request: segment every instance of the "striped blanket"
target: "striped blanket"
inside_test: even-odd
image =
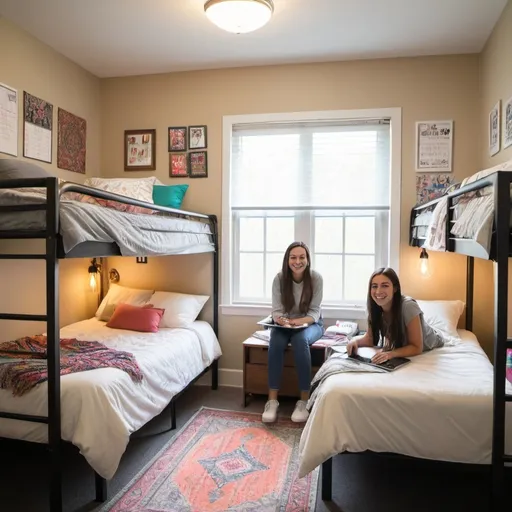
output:
[[[12,341],[0,343],[0,389],[13,389],[13,396],[21,396],[48,379],[46,355],[47,351],[47,337],[42,335],[25,337]],[[133,355],[127,352],[111,349],[96,341],[82,341],[71,338],[61,338],[60,343],[60,374],[64,375],[101,368],[117,368],[128,373],[134,381],[139,382],[144,378]]]

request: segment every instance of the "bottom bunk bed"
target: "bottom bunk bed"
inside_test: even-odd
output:
[[[492,460],[493,367],[474,334],[466,330],[458,330],[460,339],[442,347],[412,358],[411,363],[391,373],[341,373],[328,377],[322,384],[301,437],[299,476],[304,476],[318,466],[323,464],[322,499],[331,500],[331,457],[346,452],[354,453],[366,451],[397,454],[417,458],[449,462],[490,465]],[[512,415],[506,425],[506,453],[512,454]],[[507,391],[512,393],[512,385],[507,381]],[[508,404],[509,417],[512,414],[512,405]]]
[[[61,376],[62,439],[75,445],[97,474],[104,479],[112,479],[132,434],[164,410],[171,401],[220,357],[221,353],[220,345],[210,324],[204,321],[196,321],[186,328],[161,328],[156,334],[108,328],[103,321],[92,318],[61,328],[62,339],[77,339],[83,341],[96,341],[111,349],[132,354],[142,376],[141,382],[132,378],[128,372],[115,367],[97,368]],[[13,396],[13,389],[0,389],[0,410],[7,412],[44,416],[47,410],[47,384],[42,383],[20,396]],[[47,426],[16,420],[0,419],[0,437],[43,443],[48,443]]]

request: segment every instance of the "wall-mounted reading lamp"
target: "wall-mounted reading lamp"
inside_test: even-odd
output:
[[[422,247],[419,259],[419,271],[423,278],[424,277],[430,277],[431,275],[431,271],[429,263],[429,257],[427,251],[423,248]]]
[[[88,283],[90,288],[92,292],[96,293],[98,291],[101,280],[101,273],[102,265],[98,262],[96,258],[93,258],[90,265],[88,269]],[[108,278],[110,282],[115,283],[119,282],[120,278],[119,272],[114,268],[109,270]]]

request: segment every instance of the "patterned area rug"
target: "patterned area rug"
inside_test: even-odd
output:
[[[261,414],[202,408],[131,482],[99,511],[104,512],[263,512],[313,512],[315,508],[319,468],[302,479],[297,479],[299,442],[303,426],[282,418],[272,425],[261,423]]]

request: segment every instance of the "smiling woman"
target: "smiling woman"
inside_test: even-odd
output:
[[[367,304],[368,316],[368,331],[364,336],[349,343],[346,350],[349,355],[357,353],[358,346],[378,346],[381,350],[372,358],[372,362],[378,364],[396,357],[411,357],[444,345],[445,340],[442,334],[431,326],[425,321],[423,312],[415,300],[402,294],[399,278],[392,268],[380,268],[373,273],[369,280]]]
[[[272,287],[272,316],[276,326],[271,329],[268,354],[268,372],[269,394],[262,418],[262,422],[275,422],[279,408],[278,393],[281,383],[284,360],[284,353],[289,343],[292,345],[298,377],[301,396],[291,417],[293,422],[305,422],[308,417],[306,403],[309,397],[311,378],[311,359],[310,346],[322,336],[324,331],[321,310],[321,305],[323,294],[323,279],[319,273],[311,269],[311,259],[309,249],[303,242],[292,242],[284,254],[281,272],[275,276]]]

